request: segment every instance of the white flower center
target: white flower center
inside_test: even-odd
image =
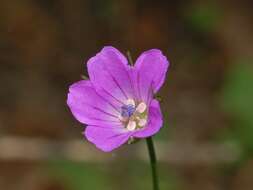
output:
[[[126,102],[126,104],[121,107],[121,114],[119,117],[119,118],[124,125],[127,130],[129,131],[133,131],[145,127],[147,123],[147,112],[148,114],[147,105],[143,102],[137,102],[132,99],[128,99]]]

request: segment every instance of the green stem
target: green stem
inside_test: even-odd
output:
[[[153,185],[153,190],[159,190],[158,177],[156,167],[156,157],[154,145],[152,139],[152,137],[147,137],[149,138],[146,138],[147,145],[149,153],[151,168],[152,175]]]

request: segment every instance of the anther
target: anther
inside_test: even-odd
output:
[[[140,119],[138,123],[138,124],[140,127],[144,127],[147,123],[147,119]]]
[[[136,122],[134,121],[129,121],[127,127],[128,130],[131,131],[135,130],[136,126]]]
[[[136,111],[140,113],[144,113],[147,107],[145,103],[143,102],[142,102],[137,106]]]

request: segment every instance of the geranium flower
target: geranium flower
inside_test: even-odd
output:
[[[70,86],[67,101],[67,103],[74,117],[80,122],[87,125],[83,133],[90,142],[96,145],[96,147],[106,152],[109,152],[125,143],[131,138],[145,138],[154,135],[162,127],[163,121],[159,103],[153,96],[160,88],[164,82],[169,62],[159,49],[153,49],[143,52],[137,60],[134,66],[129,65],[125,56],[116,49],[112,47],[105,47],[97,54],[88,60],[87,66],[90,80],[82,80]]]

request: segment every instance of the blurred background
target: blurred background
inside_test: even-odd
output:
[[[85,62],[105,45],[113,45],[124,53],[129,50],[135,60],[142,51],[154,48],[160,48],[171,62],[166,82],[159,94],[162,99],[161,104],[165,119],[164,127],[154,138],[158,156],[161,190],[251,190],[253,186],[253,57],[253,16],[251,0],[193,0],[187,1],[109,0],[0,0],[0,81],[1,85],[0,104],[0,190],[82,190],[86,189],[105,190],[151,190],[151,177],[145,141],[132,145],[126,145],[111,153],[102,153],[82,137],[83,126],[75,120],[66,105],[66,98],[69,85],[81,79],[81,75],[87,75]]]

